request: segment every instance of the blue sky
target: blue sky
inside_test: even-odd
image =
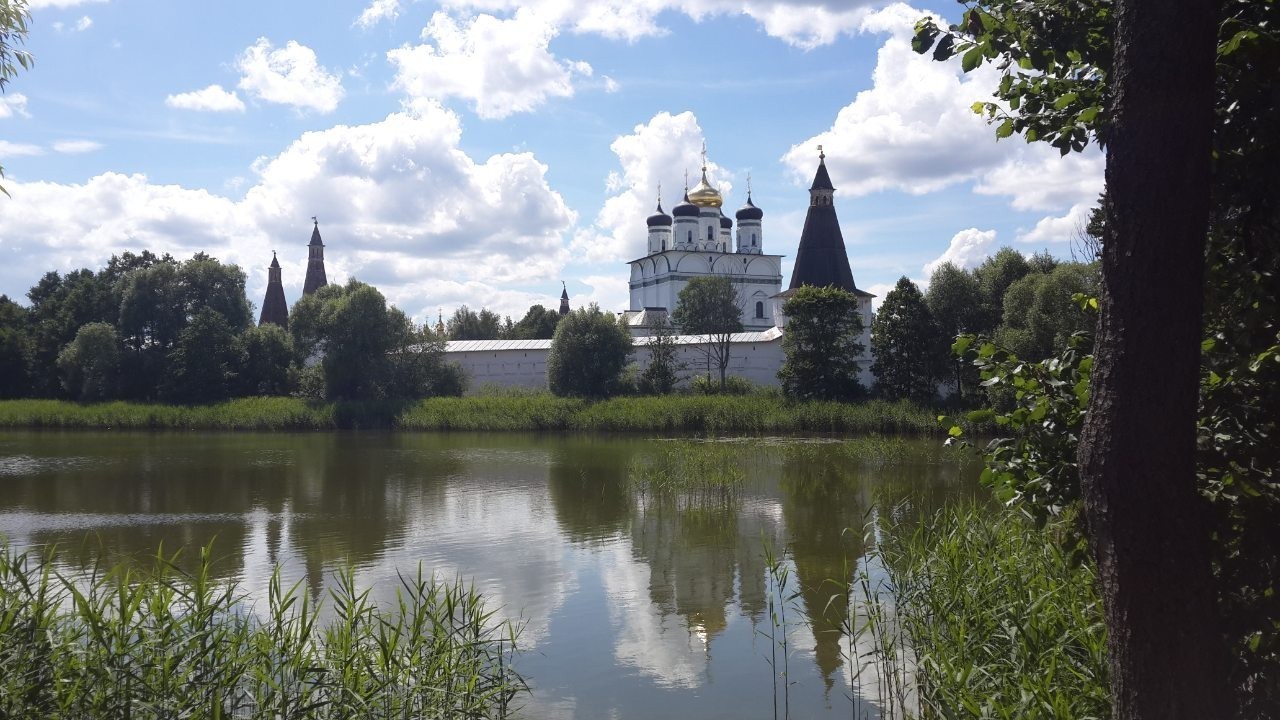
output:
[[[764,209],[764,250],[794,257],[819,143],[825,147],[857,285],[881,295],[901,274],[922,281],[943,258],[971,267],[1002,245],[1063,255],[1101,187],[1102,159],[1095,151],[1061,160],[1053,149],[1001,140],[967,107],[989,96],[996,77],[990,67],[963,77],[957,67],[914,55],[907,46],[913,21],[927,12],[955,15],[959,5],[810,0],[372,0],[348,3],[130,0],[33,0],[29,42],[37,67],[18,76],[0,99],[0,159],[12,199],[0,198],[0,292],[20,299],[45,270],[100,266],[112,253],[147,248],[185,258],[200,249],[246,268],[250,299],[260,303],[272,250],[279,251],[289,303],[300,294],[312,215],[320,217],[330,279],[370,281],[420,321],[464,303],[519,317],[531,303],[553,304],[565,279],[575,305],[592,300],[611,310],[626,309],[627,260],[644,253],[644,223],[661,181],[665,208],[677,202],[686,168],[696,180],[701,142],[708,146],[712,180],[725,192],[728,214],[743,203],[749,174],[756,204]]]

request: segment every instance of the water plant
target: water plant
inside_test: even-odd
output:
[[[526,684],[512,666],[519,626],[499,620],[475,589],[459,580],[447,582],[422,573],[400,577],[393,607],[383,609],[371,602],[368,589],[358,590],[352,569],[339,570],[329,595],[330,609],[311,599],[299,583],[285,588],[278,567],[270,579],[265,607],[249,603],[234,583],[212,581],[210,547],[203,548],[193,570],[181,570],[175,558],[160,554],[143,570],[125,564],[72,577],[59,573],[55,552],[39,556],[0,545],[0,682],[0,717],[87,718],[222,718],[319,720],[333,718],[507,718]]]

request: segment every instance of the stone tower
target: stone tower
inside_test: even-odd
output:
[[[312,218],[315,224],[309,245],[308,265],[303,288],[303,295],[309,295],[327,284],[326,274],[324,264],[324,246],[318,228],[318,220]]]
[[[273,258],[269,268],[269,280],[260,315],[259,326],[269,323],[274,324],[287,329],[288,319],[288,310],[282,286],[281,273],[281,267],[273,251]],[[323,267],[321,273],[323,278]]]
[[[810,189],[811,201],[801,235],[789,289],[796,289],[804,285],[819,287],[836,287],[852,293],[857,293],[834,204],[834,189],[825,162],[825,155],[820,150],[820,163]]]
[[[570,313],[569,297],[567,293],[567,284],[566,286],[562,280],[562,294],[560,300],[559,315],[564,316]]]

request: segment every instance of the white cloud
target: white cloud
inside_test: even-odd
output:
[[[29,0],[28,5],[29,9],[33,11],[49,8],[68,8],[91,3],[103,3],[108,0]]]
[[[654,211],[658,183],[663,187],[663,207],[668,213],[681,199],[685,171],[689,171],[691,184],[698,181],[703,133],[694,114],[687,111],[674,116],[664,110],[645,123],[634,127],[632,134],[617,137],[610,146],[622,168],[609,174],[605,189],[611,193],[596,217],[593,229],[580,232],[574,241],[574,247],[587,261],[609,261],[628,260],[644,254],[647,234],[645,218]],[[709,179],[728,199],[732,191],[731,175],[713,162],[708,162]]]
[[[44,151],[40,146],[26,143],[16,143],[0,140],[0,161],[8,157],[17,156],[28,156],[41,155]]]
[[[1028,153],[1010,159],[984,174],[975,187],[977,193],[990,195],[1003,195],[1012,198],[1011,205],[1017,210],[1054,210],[1082,203],[1093,203],[1102,191],[1105,157],[1101,151],[1093,148],[1084,153],[1074,153],[1060,157],[1057,151]]]
[[[82,32],[88,29],[93,25],[93,21],[89,16],[85,15],[78,19],[72,29],[77,32]]]
[[[45,270],[99,265],[113,253],[144,248],[184,257],[201,250],[245,267],[250,277],[249,298],[260,303],[271,249],[279,250],[289,297],[296,297],[304,276],[311,215],[319,215],[331,281],[355,277],[378,286],[390,300],[420,319],[434,319],[437,307],[451,308],[462,302],[521,316],[533,297],[544,305],[555,300],[537,292],[547,278],[560,277],[569,255],[563,239],[577,218],[545,180],[546,167],[530,153],[507,153],[475,161],[460,150],[461,129],[457,115],[437,105],[424,104],[414,112],[393,113],[379,122],[306,133],[279,153],[256,164],[257,175],[240,201],[202,190],[152,184],[146,176],[105,173],[80,184],[10,182],[6,187],[14,195],[0,219],[0,288],[18,296]]]
[[[370,28],[384,20],[393,20],[400,14],[400,0],[372,0],[369,6],[362,11],[355,24],[365,29]]]
[[[557,32],[554,26],[532,12],[521,10],[506,20],[483,14],[462,23],[443,13],[436,12],[422,32],[423,44],[392,49],[386,56],[396,68],[395,87],[404,91],[412,100],[462,98],[473,103],[476,113],[482,118],[495,119],[534,109],[552,97],[570,97],[574,94],[573,76],[590,76],[593,68],[585,62],[560,60],[548,51],[548,44]]]
[[[52,147],[55,152],[66,154],[82,154],[96,151],[102,148],[102,144],[94,141],[86,140],[66,140],[54,142]]]
[[[444,7],[466,11],[514,12],[521,8],[533,10],[550,21],[579,33],[590,33],[633,42],[641,38],[665,34],[666,30],[658,22],[660,14],[677,11],[698,21],[715,16],[747,16],[756,21],[767,34],[798,47],[809,49],[834,42],[841,34],[852,34],[869,5],[875,5],[878,0],[443,0]]]
[[[11,95],[0,95],[0,119],[10,118],[15,116],[30,117],[27,108],[28,98],[23,94],[19,93],[15,93]]]
[[[620,85],[614,78],[607,76],[602,77],[605,92],[610,93],[614,93],[620,90]]]
[[[219,84],[212,84],[203,89],[166,96],[165,104],[174,108],[198,111],[219,112],[242,112],[246,109],[244,103],[234,91],[227,91]]]
[[[253,45],[247,48],[237,61],[237,69],[243,74],[237,87],[266,102],[289,105],[300,110],[312,110],[322,113],[333,112],[344,94],[339,75],[331,73],[318,64],[315,52],[310,48],[291,40],[282,48],[275,49],[267,38],[259,38]]]
[[[1017,236],[1017,241],[1043,245],[1072,242],[1080,236],[1087,225],[1093,205],[1089,203],[1077,203],[1064,216],[1052,216],[1041,219],[1031,230]]]
[[[976,267],[992,253],[996,240],[996,230],[980,230],[976,228],[970,228],[960,231],[953,236],[947,249],[939,257],[923,266],[922,271],[926,277],[931,276],[936,269],[948,262],[963,270]]]

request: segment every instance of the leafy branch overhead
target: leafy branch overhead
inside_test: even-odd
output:
[[[1108,79],[1112,68],[1112,9],[1109,3],[1063,0],[1029,3],[1018,0],[993,0],[968,8],[960,23],[941,29],[934,17],[926,17],[917,22],[911,48],[921,54],[932,52],[933,59],[944,62],[959,55],[963,72],[970,73],[986,63],[993,63],[1002,76],[992,101],[976,101],[971,108],[995,125],[998,139],[1020,133],[1028,142],[1046,141],[1063,154],[1084,149],[1092,138],[1105,145],[1110,95]]]

